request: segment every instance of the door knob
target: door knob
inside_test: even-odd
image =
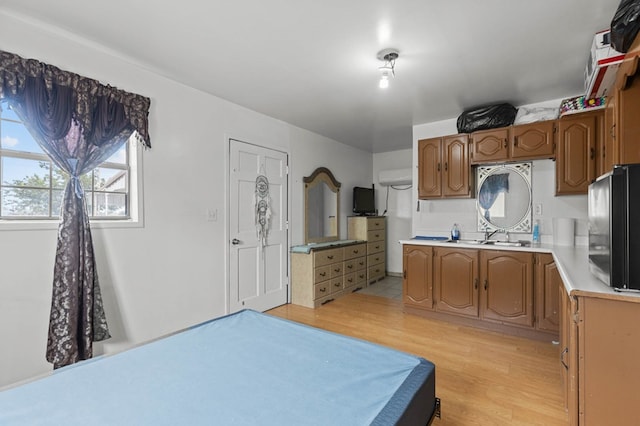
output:
[[[240,240],[239,240],[235,238],[230,242],[234,245],[236,245],[240,244]]]

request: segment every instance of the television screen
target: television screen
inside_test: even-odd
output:
[[[353,213],[360,215],[376,215],[375,202],[375,197],[374,188],[354,187],[353,192]]]

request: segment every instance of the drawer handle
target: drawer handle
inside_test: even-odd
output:
[[[477,276],[474,280],[474,289],[476,289],[477,291],[478,287],[478,279]]]
[[[363,274],[362,274],[358,276],[360,277],[358,278],[362,279],[366,276]]]
[[[359,252],[359,250],[353,250],[353,254],[358,254]]]
[[[326,292],[326,288],[321,288],[318,290],[322,293]]]
[[[374,247],[376,248],[374,249],[378,249],[381,247],[378,245]]]
[[[335,272],[337,273],[341,271],[341,269],[339,268],[335,268],[334,271]]]
[[[332,298],[330,299],[328,299],[322,302],[321,301],[321,305],[324,305],[328,303],[333,301],[334,299]]]
[[[338,288],[339,287],[342,285],[339,283],[334,283],[334,287]]]
[[[351,264],[347,265],[348,270],[349,269],[352,269],[354,267],[352,266],[354,265]]]
[[[375,222],[375,226],[379,226],[380,223],[379,222]]]
[[[331,260],[335,257],[332,255],[330,255],[326,257],[330,260]]]
[[[378,238],[379,236],[379,234],[375,234],[375,237]]]
[[[350,278],[346,280],[350,283],[354,282],[353,281],[353,280],[354,279]]]
[[[322,277],[326,276],[326,272],[321,272],[319,275]]]
[[[561,352],[560,357],[560,361],[563,366],[566,370],[569,370],[569,366],[565,363],[564,358],[564,356],[567,352],[568,354],[568,348],[566,348]]]
[[[352,293],[355,292],[356,292],[362,289],[362,287],[358,287],[354,289],[353,288]]]

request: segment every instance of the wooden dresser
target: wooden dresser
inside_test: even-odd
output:
[[[335,242],[293,247],[291,253],[292,292],[291,296],[293,304],[314,308],[331,301],[341,296],[363,288],[367,286],[367,259],[366,255],[367,245],[362,241]]]
[[[348,219],[348,238],[356,240],[365,240],[367,243],[367,283],[371,284],[384,278],[386,274],[386,228],[385,217],[381,216],[350,216]]]

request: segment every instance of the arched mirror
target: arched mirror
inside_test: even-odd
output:
[[[531,209],[532,203],[531,178],[532,163],[512,163],[489,166],[478,166],[477,171],[477,201],[478,231],[492,231],[530,233],[532,224],[532,213]]]
[[[322,242],[335,241],[339,239],[339,211],[340,189],[341,183],[337,181],[331,172],[327,168],[321,167],[315,170],[310,176],[303,178],[304,186],[305,208],[305,244]]]

